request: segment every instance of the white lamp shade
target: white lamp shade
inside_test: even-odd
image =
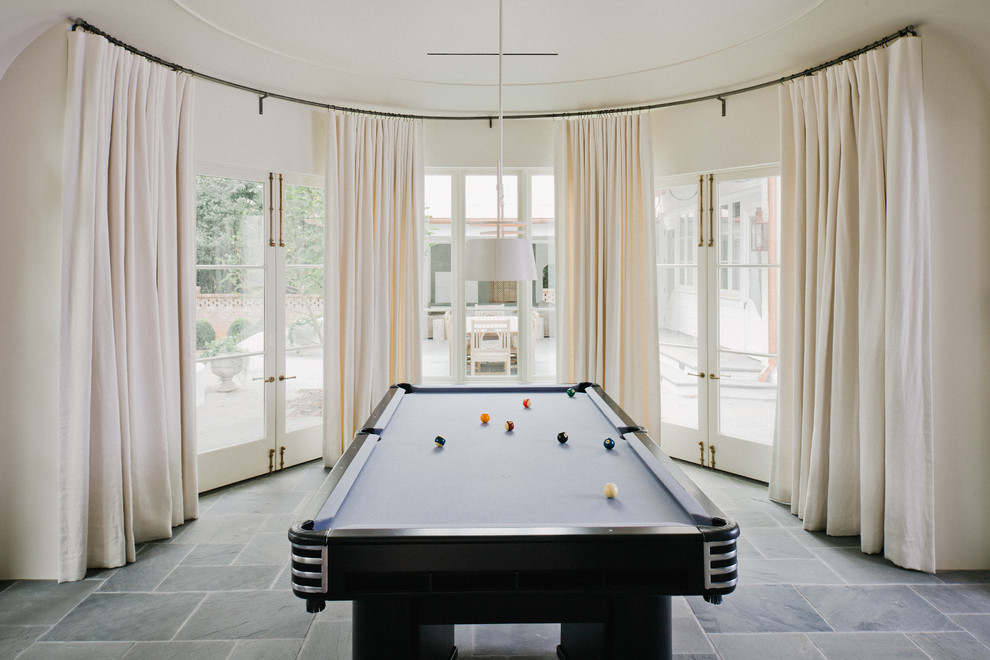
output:
[[[524,238],[499,238],[495,239],[470,239],[465,241],[463,259],[463,276],[464,280],[483,281],[531,281],[537,279],[537,271],[531,242]]]

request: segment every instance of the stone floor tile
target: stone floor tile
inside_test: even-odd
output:
[[[122,660],[222,660],[230,658],[235,646],[235,642],[203,641],[169,641],[167,642],[136,642],[124,656]]]
[[[945,614],[990,614],[990,584],[953,584],[951,585],[923,586],[916,586],[912,589]]]
[[[203,594],[95,593],[90,596],[55,625],[41,641],[158,641],[171,639],[204,598]]]
[[[797,589],[837,632],[895,631],[904,632],[925,632],[958,630],[958,626],[908,587],[903,585],[835,586],[799,585]]]
[[[865,633],[835,633],[831,634],[811,633],[808,636],[822,652],[828,660],[929,660],[928,655],[904,633],[890,632],[867,632]]]
[[[305,639],[301,650],[298,656],[298,660],[351,660],[351,625],[349,621],[319,621],[314,623]]]
[[[46,626],[0,625],[0,658],[13,658],[20,652],[29,646],[50,628]]]
[[[243,640],[237,641],[234,650],[231,654],[230,660],[296,660],[302,648],[304,639],[288,639],[266,640],[260,639],[258,640]]]
[[[154,590],[165,578],[186,556],[190,550],[190,546],[167,543],[148,543],[137,553],[135,562],[127,566],[127,570],[118,570],[102,583],[98,591],[103,592],[149,592]]]
[[[981,614],[975,615],[966,614],[964,615],[951,615],[950,619],[972,635],[983,644],[990,647],[990,615],[985,615]]]
[[[254,591],[268,589],[283,567],[277,566],[251,565],[253,566],[178,566],[161,583],[156,590],[160,592],[199,592],[230,591]]]
[[[932,658],[939,659],[962,658],[990,658],[990,647],[982,643],[968,632],[946,632],[942,633],[908,633],[908,637]]]
[[[725,598],[721,605],[711,605],[699,597],[693,597],[688,600],[705,633],[825,632],[833,630],[799,592],[791,585],[759,585],[747,587],[742,586]]]
[[[84,580],[59,584],[53,580],[22,580],[15,583],[0,593],[0,625],[51,625],[57,622],[93,592],[101,583],[97,581]]]
[[[804,633],[774,633],[742,634],[725,633],[711,635],[711,640],[721,660],[766,660],[770,658],[786,658],[790,660],[825,660],[825,657]]]
[[[17,656],[17,660],[121,660],[134,644],[133,642],[37,642],[24,651],[21,655]]]
[[[176,639],[187,640],[232,640],[286,638],[304,638],[314,620],[313,615],[307,613],[301,600],[290,592],[270,591],[243,591],[239,592],[213,592],[206,595],[194,616],[187,621],[178,632]]]

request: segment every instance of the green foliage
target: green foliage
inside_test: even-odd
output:
[[[207,343],[199,353],[199,357],[212,357],[220,355],[235,354],[245,352],[238,345],[238,338],[233,336],[228,335],[221,339],[217,339],[211,342]]]
[[[256,331],[256,325],[246,318],[240,317],[232,322],[228,328],[226,334],[227,337],[234,337],[239,340],[251,335]]]
[[[207,321],[202,319],[196,322],[196,347],[198,351],[204,349],[207,344],[214,341],[216,338],[215,328]]]
[[[217,177],[197,176],[197,218],[196,243],[197,263],[201,265],[239,265],[247,262],[246,244],[254,242],[261,244],[245,221],[251,218],[258,224],[263,217],[263,186],[256,182]],[[198,269],[197,274],[197,284],[203,294],[240,292],[243,271],[234,269]],[[257,252],[262,249],[263,245],[247,246]]]

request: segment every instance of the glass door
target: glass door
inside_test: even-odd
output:
[[[670,455],[764,481],[768,480],[776,401],[777,363],[777,312],[779,265],[778,177],[762,172],[707,174],[692,180],[676,180],[657,187],[657,216],[659,319],[660,329],[662,438]]]
[[[200,490],[207,490],[318,457],[321,453],[322,413],[323,190],[318,180],[268,173],[204,171],[197,178],[197,327],[197,431]]]

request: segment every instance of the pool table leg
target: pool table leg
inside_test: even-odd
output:
[[[671,627],[671,605],[670,596],[647,596],[632,595],[612,598],[609,607],[609,621],[601,623],[561,623],[561,643],[558,649],[558,656],[564,660],[618,660],[628,658],[656,658],[662,660],[669,660],[672,656]]]
[[[419,625],[416,620],[414,605],[408,598],[353,600],[352,647],[352,660],[375,660],[383,658],[398,660],[453,660],[457,654],[454,642],[454,628],[453,624],[441,625]]]

